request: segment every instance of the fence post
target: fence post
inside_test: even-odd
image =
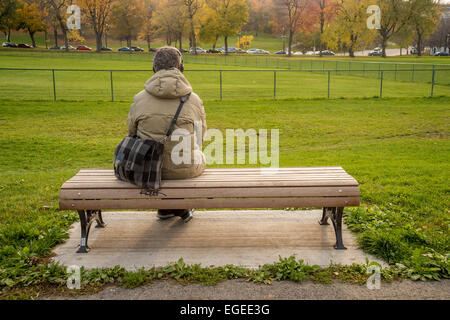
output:
[[[395,80],[397,80],[397,70],[398,66],[399,65],[395,64]]]
[[[114,96],[113,81],[113,72],[114,71],[110,70],[110,78],[111,94],[111,101],[114,102]]]
[[[276,100],[276,71],[274,71],[274,100]]]
[[[381,64],[379,64],[379,68],[378,72],[379,70],[378,74],[378,78],[380,79],[381,71]]]
[[[382,71],[381,71],[380,78],[381,79],[380,84],[380,99],[382,98],[383,90],[383,76],[384,72]]]
[[[413,63],[412,68],[412,77],[411,81],[414,82],[414,76],[415,66]]]
[[[55,78],[55,71],[56,70],[52,69],[52,73],[53,85],[53,91],[54,101],[56,101],[56,93]]]
[[[220,72],[220,100],[222,100],[222,70],[218,71]]]
[[[328,71],[328,99],[330,99],[330,76],[331,74],[329,70]]]
[[[365,63],[363,63],[363,78],[365,75]]]
[[[435,75],[435,71],[434,66],[433,64],[432,76],[432,80],[431,93],[431,97],[433,97],[434,91]]]

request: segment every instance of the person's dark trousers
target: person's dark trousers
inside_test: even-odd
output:
[[[157,215],[162,220],[177,216],[184,220],[186,222],[190,221],[192,219],[193,215],[193,209],[159,209]]]

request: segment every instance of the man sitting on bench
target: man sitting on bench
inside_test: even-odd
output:
[[[202,100],[192,91],[192,87],[182,73],[184,69],[181,52],[173,47],[166,46],[159,49],[154,56],[153,65],[154,75],[145,83],[144,90],[135,95],[127,120],[128,126],[128,132],[130,136],[136,135],[142,139],[160,140],[164,137],[177,110],[181,97],[190,94],[189,99],[184,104],[174,129],[185,129],[181,132],[189,133],[191,141],[190,161],[174,164],[172,156],[172,150],[180,141],[174,141],[170,138],[165,142],[164,159],[162,170],[162,179],[183,179],[195,177],[202,174],[206,166],[206,160],[200,146],[203,141],[206,131],[206,116]],[[193,209],[167,209],[158,211],[158,218],[167,219],[179,215],[186,223],[193,218]],[[194,128],[195,123],[201,123],[202,131],[201,137],[197,140]]]

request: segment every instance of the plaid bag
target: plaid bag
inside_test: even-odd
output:
[[[172,133],[176,122],[184,104],[189,99],[190,93],[188,95],[181,97],[179,106],[175,115],[165,136],[161,141],[157,141],[150,139],[141,139],[136,136],[128,136],[123,139],[116,148],[114,154],[114,172],[116,177],[120,180],[129,182],[145,189],[145,193],[153,195],[157,195],[160,189],[161,177],[164,152],[164,143]]]

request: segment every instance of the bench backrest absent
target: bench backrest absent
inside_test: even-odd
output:
[[[141,188],[131,184],[117,180],[112,170],[98,169],[82,169],[73,177],[63,184],[60,193],[60,210],[145,209],[228,208],[275,208],[298,207],[340,207],[359,206],[360,200],[360,193],[358,182],[340,167],[297,167],[295,168],[244,168],[208,169],[199,177],[182,180],[163,180],[161,192],[157,197],[143,194]]]

